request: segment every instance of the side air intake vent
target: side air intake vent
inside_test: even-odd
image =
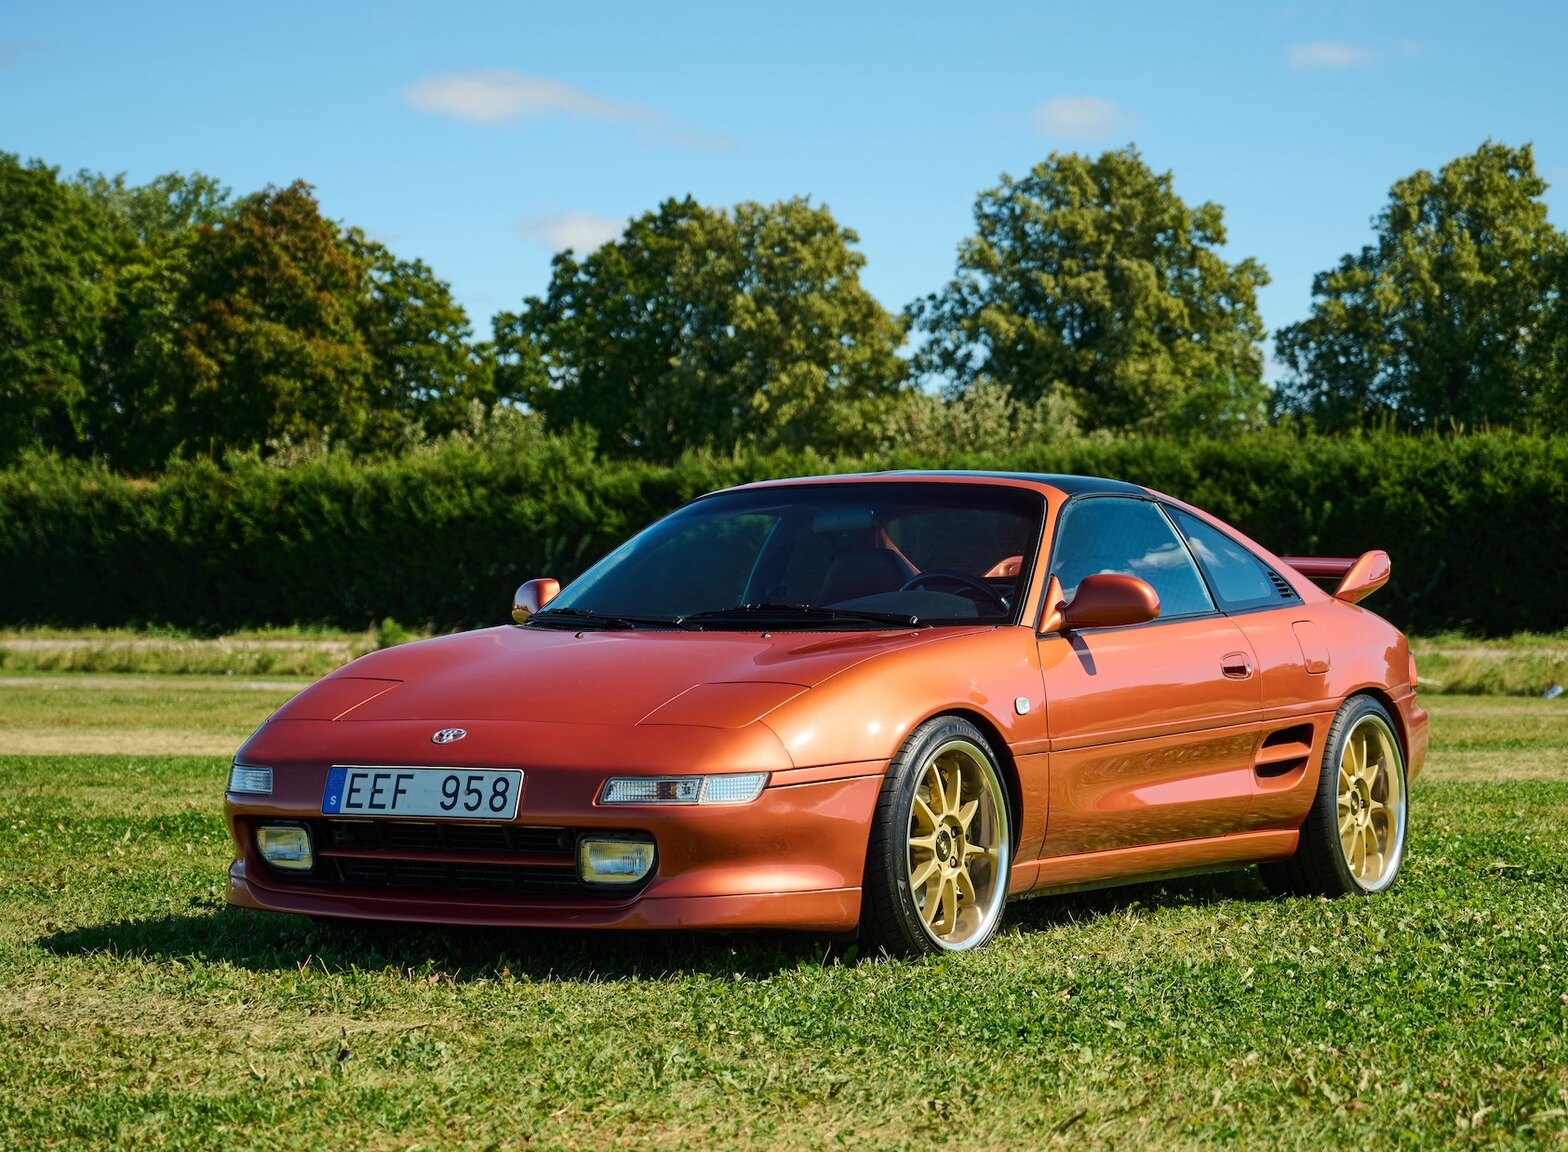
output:
[[[1282,599],[1293,600],[1298,598],[1297,594],[1288,582],[1279,574],[1270,570],[1269,576]]]

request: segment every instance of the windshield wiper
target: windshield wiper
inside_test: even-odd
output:
[[[749,603],[733,607],[687,613],[678,618],[678,623],[691,626],[730,621],[752,623],[764,621],[775,622],[815,621],[849,623],[870,623],[900,626],[920,626],[920,617],[906,614],[822,607],[806,604],[764,603]]]
[[[602,613],[589,609],[564,607],[560,608],[548,608],[532,615],[526,623],[530,626],[536,626],[580,630],[586,628],[595,628],[607,630],[630,630],[642,627],[686,627],[679,618],[662,616],[643,616]]]

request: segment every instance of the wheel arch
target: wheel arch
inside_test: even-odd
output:
[[[1020,841],[1023,806],[1021,783],[1018,768],[1010,747],[996,724],[984,712],[960,705],[938,710],[921,722],[948,716],[963,719],[974,725],[985,737],[995,755],[1007,794],[1011,846],[1015,860]]]
[[[1396,738],[1399,744],[1399,751],[1407,773],[1410,758],[1408,733],[1406,729],[1405,719],[1395,700],[1382,685],[1370,683],[1357,688],[1346,695],[1340,706],[1341,710],[1358,696],[1365,696],[1376,700],[1388,715]]]

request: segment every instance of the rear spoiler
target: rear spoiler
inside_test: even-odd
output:
[[[1391,560],[1383,550],[1371,550],[1356,558],[1304,557],[1286,556],[1279,558],[1302,575],[1314,580],[1339,580],[1333,594],[1335,598],[1351,603],[1359,602],[1383,586],[1391,576]]]

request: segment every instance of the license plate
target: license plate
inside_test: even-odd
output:
[[[419,817],[428,819],[511,820],[516,814],[523,775],[520,770],[500,770],[359,766],[334,766],[329,770],[321,812],[331,815]]]

